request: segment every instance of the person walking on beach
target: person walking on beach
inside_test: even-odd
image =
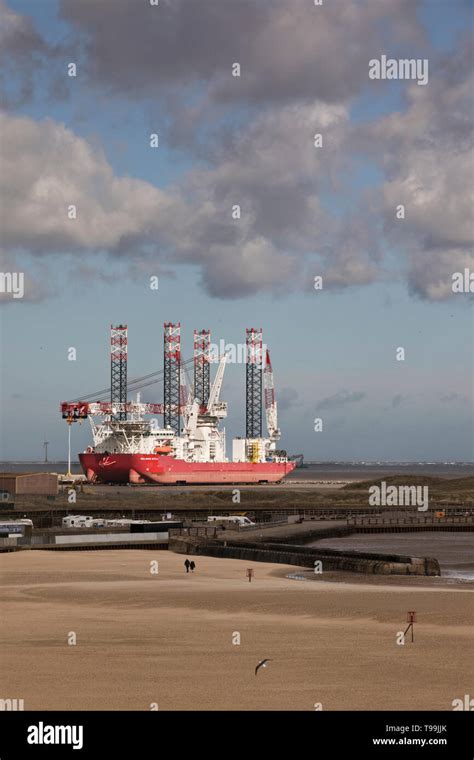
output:
[[[191,564],[188,558],[187,557],[184,563],[186,569],[186,573],[189,573],[189,571]]]
[[[191,561],[190,564],[190,568],[193,573],[194,573],[194,571],[196,566],[194,561]]]

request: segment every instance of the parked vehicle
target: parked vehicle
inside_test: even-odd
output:
[[[256,524],[247,517],[238,515],[232,515],[230,516],[210,516],[207,518],[209,523],[213,523],[216,522],[220,524],[233,524],[242,527],[254,526]]]
[[[0,521],[0,537],[9,537],[30,535],[33,528],[33,523],[31,519],[21,518],[23,519],[16,519]]]
[[[93,525],[94,519],[92,516],[78,515],[68,515],[62,519],[62,528],[90,528],[94,527]]]

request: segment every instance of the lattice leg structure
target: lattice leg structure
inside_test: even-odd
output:
[[[248,328],[246,331],[246,438],[262,438],[262,359],[263,358],[262,329]]]
[[[115,326],[111,325],[110,332],[111,358],[111,403],[127,403],[127,370],[128,348],[128,334],[127,325],[121,325]],[[126,412],[119,412],[115,415],[115,419],[122,420],[126,419]]]
[[[180,339],[180,324],[164,323],[164,426],[172,428],[178,436],[180,429],[180,366],[181,362]]]
[[[210,390],[210,331],[203,330],[199,332],[195,330],[194,333],[194,398],[199,400],[200,405],[207,406]]]

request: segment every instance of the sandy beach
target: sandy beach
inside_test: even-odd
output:
[[[197,573],[185,575],[182,556],[168,552],[134,551],[52,552],[29,551],[0,556],[0,648],[1,698],[24,698],[25,710],[147,709],[156,702],[161,710],[313,710],[316,702],[325,710],[452,710],[452,700],[472,692],[473,677],[471,631],[474,614],[474,591],[470,588],[445,588],[426,578],[427,584],[411,583],[412,579],[371,582],[296,581],[284,576],[296,568],[237,560],[196,557]],[[416,609],[415,644],[396,645],[396,633],[405,629],[406,611]],[[263,658],[273,659],[256,677],[255,665]],[[246,568],[252,565],[255,575],[251,584],[246,578]],[[159,562],[158,575],[149,572],[153,559]],[[76,633],[77,645],[67,645],[70,632]]]

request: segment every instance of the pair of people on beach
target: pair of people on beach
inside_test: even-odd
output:
[[[193,573],[194,571],[196,566],[194,561],[192,560],[186,559],[184,563],[186,569],[186,573],[190,573],[189,572],[190,569]]]

